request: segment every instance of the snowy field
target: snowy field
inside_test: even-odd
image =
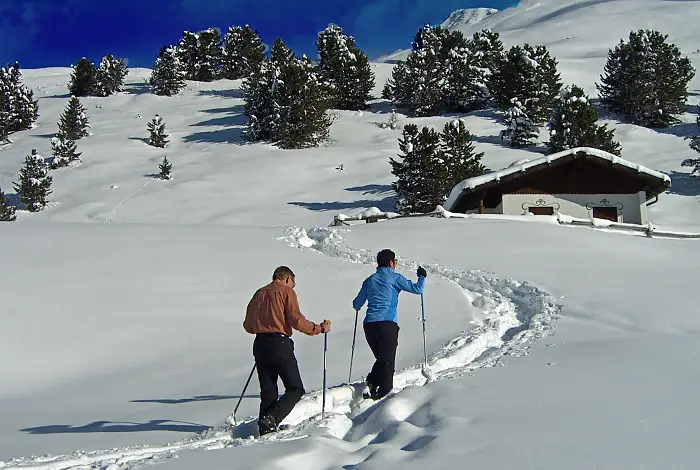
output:
[[[371,207],[394,210],[389,159],[397,154],[400,131],[379,128],[391,109],[380,99],[363,113],[338,111],[327,147],[292,152],[244,141],[240,82],[192,83],[176,98],[153,96],[145,84],[150,70],[131,69],[125,91],[109,98],[83,98],[94,134],[77,142],[83,161],[78,167],[55,170],[50,206],[37,214],[19,213],[16,223],[2,224],[0,254],[6,266],[0,294],[0,468],[129,470],[157,464],[165,469],[399,469],[696,469],[700,325],[694,293],[700,261],[700,241],[667,239],[559,225],[548,217],[395,220],[327,229],[335,214],[351,215]],[[506,43],[544,43],[559,60],[565,82],[581,85],[592,96],[608,50],[633,29],[655,27],[667,32],[700,69],[700,39],[696,26],[700,1],[542,1],[490,15],[463,15],[484,20],[464,31],[490,27],[501,32]],[[272,270],[283,263],[295,270],[302,312],[313,321],[332,320],[328,356],[328,416],[320,420],[323,355],[322,337],[293,336],[307,394],[285,422],[296,426],[277,435],[254,439],[259,387],[254,379],[243,400],[233,435],[223,427],[252,367],[252,338],[241,329],[246,304],[255,289],[269,282]],[[398,252],[401,273],[413,278],[418,263],[428,270],[425,304],[431,382],[419,374],[423,354],[419,297],[402,293],[399,311],[401,328],[394,393],[375,405],[358,399],[358,383],[371,367],[371,352],[359,333],[352,382],[347,384],[354,315],[351,303],[363,279],[374,271],[374,253],[387,246]],[[623,145],[623,158],[670,175],[673,187],[649,208],[649,219],[661,229],[700,232],[700,186],[679,163],[697,155],[683,138],[697,131],[691,112],[673,128],[652,130],[624,124],[603,113]],[[12,198],[17,171],[32,147],[47,157],[58,118],[66,104],[69,69],[24,70],[25,81],[39,99],[40,117],[34,129],[12,135],[13,144],[0,148],[0,188]],[[517,151],[500,145],[500,116],[490,110],[463,116],[487,167],[496,170],[523,158],[536,158],[543,147]],[[159,150],[145,145],[146,123],[158,112],[164,118],[171,146]],[[164,154],[173,164],[173,181],[151,178]],[[442,127],[451,116],[411,119],[401,116],[401,122]],[[377,97],[393,65],[375,63]],[[690,106],[700,102],[700,76],[690,83]]]

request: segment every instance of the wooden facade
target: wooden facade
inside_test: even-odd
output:
[[[452,212],[463,213],[471,211],[482,213],[488,209],[496,209],[502,202],[504,194],[634,194],[644,190],[648,200],[665,191],[670,186],[665,181],[652,175],[590,155],[580,152],[529,168],[522,172],[517,172],[504,176],[499,181],[491,181],[472,189],[465,189],[452,208]]]

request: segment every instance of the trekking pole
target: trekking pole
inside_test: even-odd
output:
[[[323,369],[324,367],[323,374],[323,383],[322,404],[322,419],[325,419],[325,409],[326,397],[327,375],[327,333],[324,333],[324,352]]]
[[[256,368],[256,363],[254,363],[253,367],[246,382],[242,392],[239,397],[237,404],[234,409],[233,414],[228,417],[226,421],[229,425],[236,426],[236,421],[235,416],[238,409],[244,396],[251,379]]]
[[[423,334],[424,352],[424,362],[427,366],[427,356],[426,335],[425,317],[424,300],[422,292],[421,294],[421,299],[422,321]]]
[[[352,369],[356,339],[357,325],[359,313],[359,310],[356,310],[355,323],[351,352],[350,367],[348,383],[349,385],[351,382],[351,377]]]

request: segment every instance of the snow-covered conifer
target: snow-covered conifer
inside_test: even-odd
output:
[[[184,78],[185,74],[181,67],[179,60],[175,54],[174,48],[166,45],[161,48],[159,55],[154,65],[149,82],[155,94],[163,96],[172,96],[178,94],[186,85]]]
[[[9,204],[4,194],[0,188],[0,221],[8,222],[9,221],[16,221],[16,211],[14,207]]]
[[[550,55],[544,46],[533,47],[526,44],[522,46],[514,46],[507,52],[503,62],[492,78],[491,85],[494,100],[496,105],[503,110],[511,109],[513,99],[517,98],[526,113],[534,123],[546,122],[551,113],[551,108],[562,86],[557,68],[557,62]]]
[[[210,82],[221,78],[222,54],[222,39],[219,30],[214,28],[210,28],[200,32],[198,36],[198,68],[195,80],[206,82]]]
[[[474,52],[472,48],[467,46],[451,49],[449,58],[446,64],[445,74],[444,101],[447,110],[457,112],[467,112],[482,108],[486,105],[490,94],[487,83],[488,79],[488,69],[481,67],[481,58]]]
[[[587,147],[596,148],[617,155],[621,155],[621,148],[620,143],[614,140],[614,129],[608,129],[607,125],[597,125],[598,114],[581,87],[574,85],[564,88],[554,106],[548,126],[550,134],[550,140],[548,144],[548,153],[553,153],[577,147]]]
[[[510,146],[520,148],[529,146],[538,135],[539,130],[536,124],[529,118],[523,105],[517,98],[513,98],[511,102],[511,107],[507,110],[504,123],[506,129],[501,132],[501,140],[506,139],[510,141]]]
[[[97,87],[97,70],[92,62],[85,58],[81,58],[73,69],[68,87],[72,96],[80,97],[91,96],[95,95]]]
[[[425,33],[431,31],[433,27],[432,27],[430,23],[426,23],[417,31],[411,44],[412,51],[417,51],[423,48],[424,43],[423,41],[423,37]]]
[[[72,96],[58,123],[59,130],[58,137],[76,141],[89,135],[88,129],[91,127],[88,121],[85,109],[76,96]]]
[[[196,33],[188,31],[184,31],[183,36],[176,47],[174,48],[176,57],[181,65],[182,70],[185,74],[185,78],[189,80],[197,80],[200,66],[199,35]]]
[[[433,129],[425,126],[420,132],[415,124],[408,124],[403,129],[402,136],[399,140],[399,160],[389,159],[393,174],[397,181],[392,182],[392,187],[396,193],[397,212],[404,214],[432,212],[439,203],[444,203],[443,187],[440,179],[442,175],[442,167],[439,153],[440,135]]]
[[[19,195],[21,200],[29,211],[36,212],[42,209],[46,206],[48,196],[51,192],[52,177],[48,175],[48,168],[42,156],[37,153],[36,149],[32,149],[31,154],[26,157],[24,166],[18,173],[19,181],[14,183],[14,187]]]
[[[79,161],[81,153],[77,152],[77,145],[75,141],[69,138],[55,137],[51,139],[53,159],[48,167],[53,170],[64,167],[75,161]]]
[[[160,179],[169,180],[172,178],[172,164],[168,160],[166,155],[163,159],[159,166],[159,176],[162,178]]]
[[[9,134],[20,131],[30,129],[38,117],[38,101],[34,99],[33,91],[22,84],[22,76],[18,63],[6,67],[0,68],[0,141],[2,141],[3,133]],[[8,140],[6,135],[4,141]]]
[[[242,27],[230,27],[223,41],[222,64],[222,76],[227,79],[234,80],[245,78],[252,72],[260,67],[265,58],[265,46],[257,32],[252,29],[248,24]]]
[[[481,162],[484,152],[476,153],[471,134],[467,128],[463,119],[455,119],[445,124],[444,128],[441,134],[440,157],[442,161],[442,168],[440,180],[444,197],[448,197],[450,192],[455,185],[468,178],[482,175],[485,169]]]
[[[125,77],[128,75],[128,67],[122,58],[116,58],[111,53],[102,58],[100,65],[96,71],[95,76],[95,94],[98,96],[109,96],[116,92],[121,91],[123,86]]]
[[[371,98],[371,91],[374,87],[374,75],[366,55],[356,47],[354,38],[347,36],[338,25],[330,25],[319,33],[317,39],[317,50],[319,57],[318,67],[320,78],[328,84],[333,106],[338,109],[357,110],[366,108],[368,102]]]
[[[692,173],[694,175],[700,177],[700,157],[692,159],[687,159],[682,162],[682,167],[689,167],[693,168]],[[700,153],[700,132],[699,134],[690,138],[690,147],[696,151]],[[698,116],[697,121],[698,127],[700,131],[700,116]]]
[[[157,113],[152,120],[147,124],[147,128],[150,134],[148,142],[149,145],[160,148],[165,148],[168,142],[167,138],[168,136],[165,132],[165,123],[162,118]]]
[[[696,73],[691,61],[687,57],[683,57],[679,48],[666,42],[668,36],[653,30],[630,31],[628,43],[621,40],[614,50],[610,50],[601,83],[597,84],[602,104],[612,111],[624,115],[631,123],[649,127],[664,127],[679,121],[677,115],[684,113],[688,94],[687,85]]]

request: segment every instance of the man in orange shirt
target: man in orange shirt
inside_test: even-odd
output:
[[[320,325],[307,320],[300,310],[295,290],[295,275],[287,266],[280,266],[274,271],[271,283],[257,290],[248,304],[246,315],[243,325],[246,332],[256,335],[253,347],[260,387],[261,400],[258,426],[261,435],[276,431],[281,421],[288,415],[305,392],[294,353],[294,344],[290,337],[293,328],[309,336],[330,332],[330,320],[324,320]],[[278,401],[278,377],[282,380],[285,387],[285,394]]]

